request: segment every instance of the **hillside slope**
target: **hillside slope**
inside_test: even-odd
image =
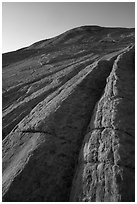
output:
[[[134,54],[134,29],[120,28],[105,28],[97,26],[83,26],[66,32],[54,38],[37,42],[30,46],[11,53],[7,53],[3,55],[3,159],[3,201],[19,202],[24,201],[54,202],[81,201],[134,201],[135,192],[134,187],[134,95],[134,69],[135,65]]]

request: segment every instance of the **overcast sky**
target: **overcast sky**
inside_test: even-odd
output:
[[[76,27],[84,25],[94,25],[116,27],[135,27],[135,4],[132,2],[85,2],[49,2],[36,3],[20,2],[3,2],[2,5],[2,43],[3,52],[6,52],[15,50],[29,45],[40,40],[50,38],[62,33],[67,30]]]

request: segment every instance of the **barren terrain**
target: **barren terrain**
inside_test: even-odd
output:
[[[66,202],[70,201],[79,202],[86,201],[90,202],[129,201],[134,201],[135,197],[134,158],[134,104],[134,74],[135,70],[134,45],[134,40],[135,29],[123,28],[105,28],[97,26],[83,26],[66,32],[56,37],[38,42],[28,47],[9,53],[3,54],[3,63],[2,76],[3,84],[2,88],[3,112],[3,122],[2,126],[3,134],[3,201],[17,202],[32,202],[36,201],[41,202]]]

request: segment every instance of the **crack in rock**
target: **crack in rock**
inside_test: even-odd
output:
[[[96,26],[86,26],[74,29],[52,39],[39,42],[25,49],[11,53],[11,58],[8,58],[10,53],[3,56],[3,75],[4,79],[3,90],[9,90],[4,95],[4,103],[3,114],[5,114],[3,128],[3,202],[67,202],[71,201],[76,202],[111,202],[124,201],[129,202],[134,201],[135,197],[134,184],[135,181],[134,174],[134,64],[135,60],[134,55],[134,36],[128,35],[135,30],[131,29],[120,29],[116,28],[118,32],[116,39],[114,29],[110,28],[103,28]],[[126,36],[126,43],[124,37],[121,38],[121,33]],[[105,40],[110,36],[114,40]]]

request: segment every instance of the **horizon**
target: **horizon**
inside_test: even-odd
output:
[[[112,27],[108,26],[110,27],[105,26],[105,27],[97,25],[83,25],[85,26],[81,26],[77,27],[67,30],[62,33],[61,33],[58,35],[54,36],[50,38],[43,39],[36,41],[29,45],[25,47],[22,47],[16,50],[14,50],[7,52],[1,54],[11,53],[9,52],[15,52],[28,47],[34,44],[42,41],[51,39],[61,35],[62,34],[66,33],[66,32],[74,29],[77,28],[89,26],[93,26],[94,27],[95,26],[105,28],[122,28],[131,29],[135,29],[135,27],[127,28],[129,27]]]
[[[2,54],[15,51],[29,46],[37,42],[44,40],[53,38],[59,35],[72,29],[84,26],[97,26],[101,27],[124,28],[135,28],[135,2],[73,2],[40,2],[42,3],[34,2],[3,2],[2,5]],[[67,13],[71,11],[70,19],[67,18]],[[24,17],[24,8],[26,8],[25,13],[27,17]],[[101,12],[96,15],[96,11]],[[82,11],[85,15],[80,15]],[[45,23],[46,19],[48,21]],[[115,14],[115,17],[112,16]],[[42,26],[45,25],[45,28]],[[100,15],[100,17],[96,17]],[[19,32],[15,31],[19,30]],[[56,12],[49,12],[54,11]]]

